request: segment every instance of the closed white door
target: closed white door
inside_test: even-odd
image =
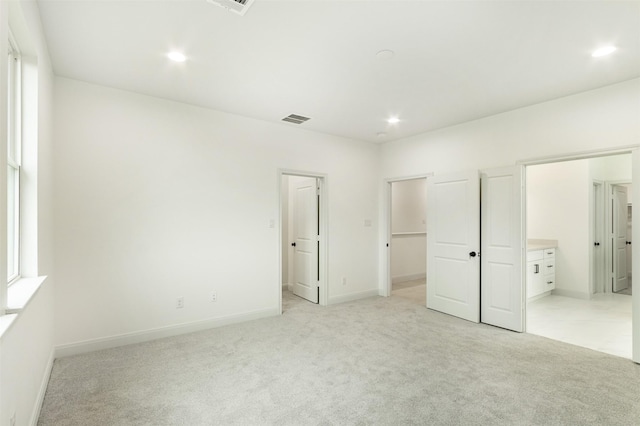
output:
[[[293,197],[294,201],[293,207],[294,227],[294,274],[293,293],[314,303],[318,303],[319,299],[318,288],[319,283],[318,256],[319,251],[318,200],[317,180],[313,178],[296,180]]]
[[[523,305],[525,300],[525,269],[523,264],[524,246],[524,226],[522,206],[523,202],[523,171],[521,166],[487,170],[481,173],[481,191],[482,195],[481,222],[482,243],[481,250],[481,322],[519,332],[524,332],[525,320]]]
[[[479,323],[480,307],[479,243],[480,245],[479,204],[480,193],[478,171],[465,172],[435,176],[427,179],[427,308]]]
[[[612,213],[613,241],[613,291],[617,292],[628,288],[627,263],[627,191],[626,187],[615,185],[613,188]]]

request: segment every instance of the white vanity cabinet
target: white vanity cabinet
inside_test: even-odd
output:
[[[537,250],[530,250],[527,254],[527,298],[533,298],[549,292],[555,288],[555,248],[548,248]]]

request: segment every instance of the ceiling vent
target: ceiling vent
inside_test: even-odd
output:
[[[254,0],[206,0],[208,3],[216,5],[240,15],[244,15],[249,8],[252,4]]]
[[[301,124],[309,120],[310,118],[294,114],[290,114],[290,115],[282,119],[282,121],[284,121],[296,124]]]

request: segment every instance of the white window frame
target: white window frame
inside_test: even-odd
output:
[[[20,220],[20,191],[22,124],[22,76],[20,51],[14,38],[9,30],[8,57],[8,124],[7,129],[8,133],[7,154],[7,277],[9,286],[20,278],[20,253],[21,249],[20,240],[21,229]]]

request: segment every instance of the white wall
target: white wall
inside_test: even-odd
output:
[[[590,159],[589,162],[591,177],[592,179],[604,181],[632,181],[632,163],[630,154],[626,154],[624,155],[616,155]]]
[[[20,2],[1,2],[0,13],[0,28],[7,29],[7,3],[11,3],[12,30],[25,33],[16,36],[21,46],[28,48],[22,53],[26,56],[37,57],[37,131],[29,148],[37,152],[37,158],[29,163],[31,175],[37,174],[37,196],[29,200],[30,207],[37,210],[37,223],[30,225],[32,235],[28,241],[33,251],[29,255],[33,263],[29,268],[29,273],[49,276],[38,292],[0,340],[0,425],[8,425],[10,417],[15,413],[15,425],[24,425],[36,422],[51,366],[53,352],[54,292],[53,261],[53,167],[51,158],[53,153],[52,126],[53,75],[41,27],[39,13],[35,2],[24,1]],[[0,55],[0,68],[7,69],[6,55]],[[0,182],[6,188],[6,175],[0,174]],[[35,182],[24,182],[33,188]],[[6,105],[6,98],[2,97],[2,104]],[[30,40],[23,40],[26,33]],[[6,151],[4,139],[2,147]]]
[[[148,337],[161,330],[171,333],[182,324],[208,325],[217,320],[237,320],[279,313],[281,230],[269,228],[269,220],[279,221],[279,168],[327,174],[328,201],[329,304],[377,293],[376,247],[378,146],[306,131],[293,125],[268,123],[57,77],[55,86],[56,136],[55,168],[56,178],[56,341],[66,353]],[[184,309],[175,309],[177,297],[184,297]],[[209,292],[217,291],[217,303],[209,302]],[[364,227],[365,218],[373,221],[373,227]],[[342,276],[347,277],[347,286],[340,283]]]
[[[393,283],[426,277],[426,178],[392,182],[391,197],[392,238],[391,275]]]
[[[527,236],[531,239],[550,239],[559,241],[556,251],[556,289],[554,293],[571,297],[590,298],[590,258],[590,224],[589,220],[591,184],[589,170],[590,160],[571,161],[530,166],[526,169],[527,193]]]

